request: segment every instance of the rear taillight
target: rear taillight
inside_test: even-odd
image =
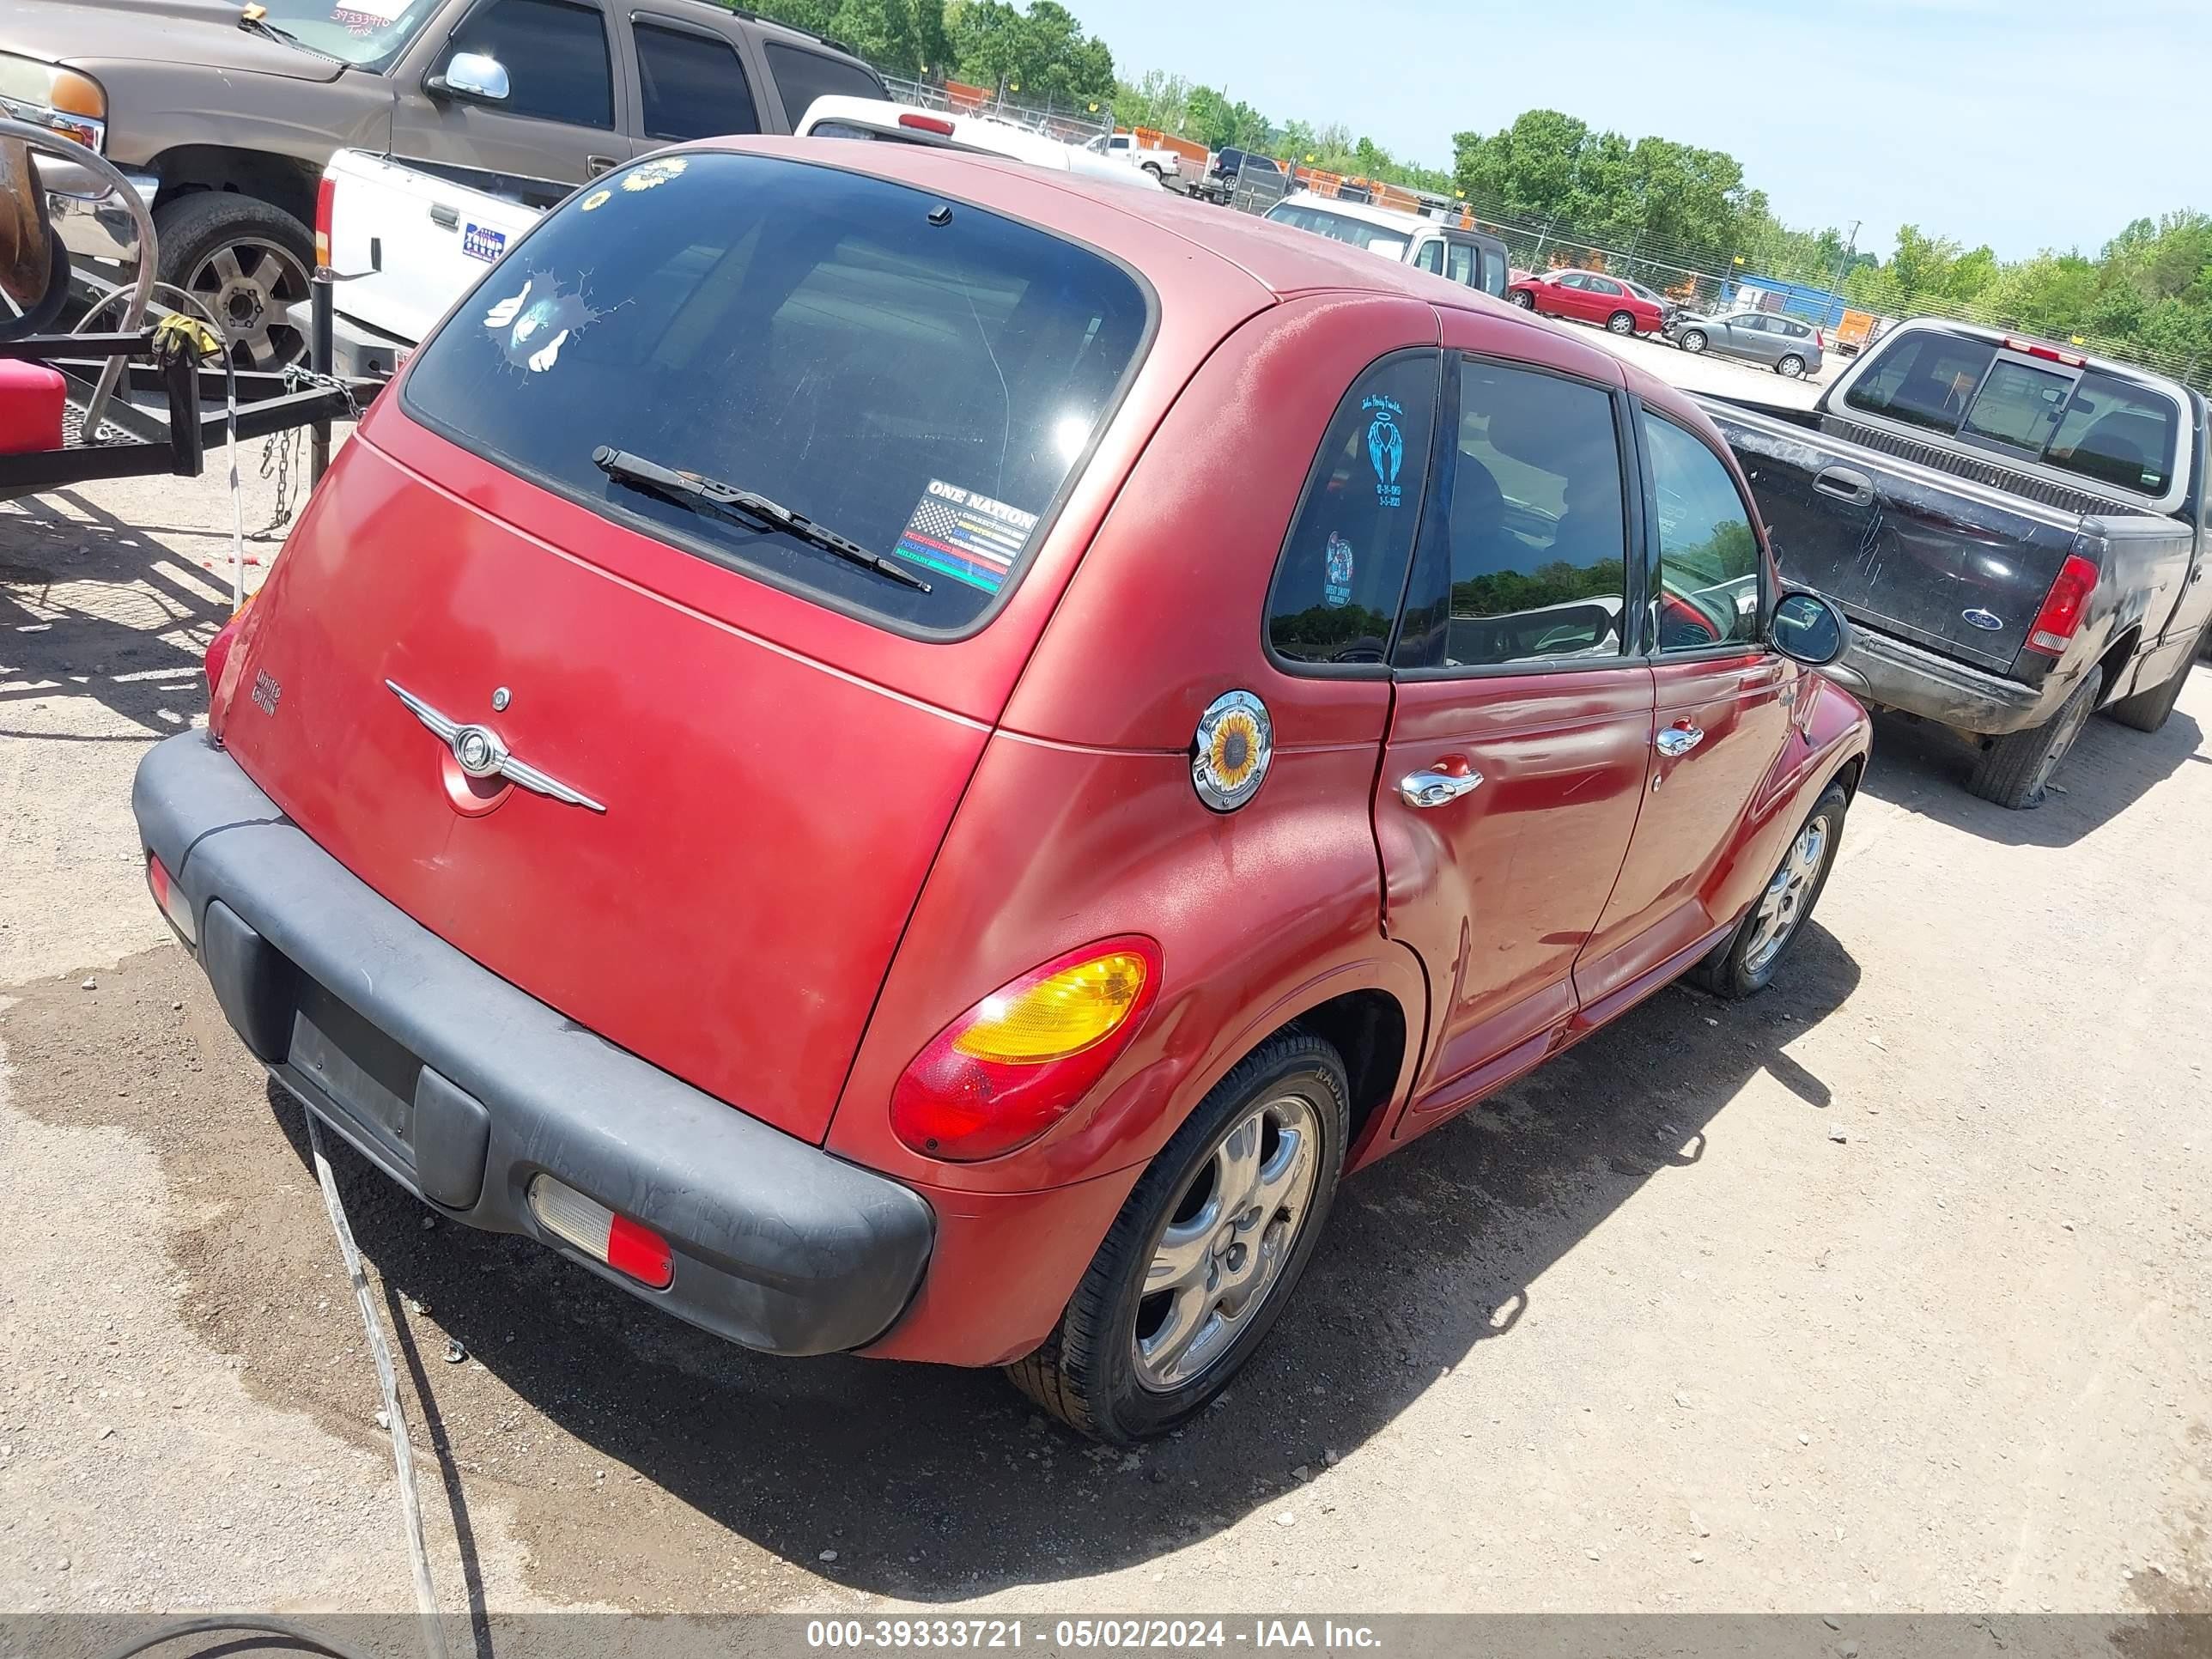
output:
[[[246,605],[242,606],[217,632],[207,647],[204,657],[204,666],[210,697],[214,696],[220,686],[228,656],[237,638],[246,611]]]
[[[908,111],[898,117],[898,124],[905,128],[929,132],[948,137],[953,136],[954,128],[951,120],[944,118]]]
[[[196,927],[190,901],[176,886],[175,882],[158,857],[149,852],[147,860],[147,876],[149,890],[167,920],[188,947],[196,945]]]
[[[331,266],[332,217],[336,185],[336,180],[326,174],[319,180],[317,193],[314,232],[314,258],[318,269],[327,269]]]
[[[1823,331],[1817,328],[1814,331],[1814,339],[1816,350],[1824,350],[1826,347]]]
[[[1150,939],[1126,938],[1100,942],[1056,959],[981,1000],[942,1031],[908,1066],[892,1091],[891,1126],[903,1145],[930,1158],[965,1163],[995,1157],[1029,1143],[1054,1125],[1097,1082],[1137,1030],[1158,992],[1162,957]]]
[[[548,1175],[540,1174],[532,1178],[526,1193],[532,1214],[546,1230],[615,1270],[653,1289],[665,1289],[672,1281],[672,1252],[665,1240],[641,1224],[622,1215]]]
[[[2025,648],[2054,657],[2062,655],[2081,623],[2087,599],[2095,587],[2099,574],[2096,564],[2077,554],[2067,556],[2024,641]]]
[[[2086,357],[2034,341],[2014,337],[2007,337],[2002,343],[2006,349],[2071,368],[2085,368],[2087,362]]]

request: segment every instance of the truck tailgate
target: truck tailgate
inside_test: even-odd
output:
[[[400,340],[416,343],[541,216],[541,210],[361,151],[340,149],[325,169],[325,179],[333,188],[330,210],[331,264],[350,277],[336,289],[336,308],[347,317]]]
[[[1703,396],[1698,400],[1718,426],[1747,471],[1787,580],[1817,589],[1859,622],[1975,665],[2001,671],[2011,665],[2060,568],[2083,527],[2081,516],[1909,462],[1753,406]]]

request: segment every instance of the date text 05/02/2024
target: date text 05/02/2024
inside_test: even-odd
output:
[[[1089,1618],[1048,1620],[995,1618],[928,1618],[883,1620],[811,1620],[806,1626],[806,1646],[817,1650],[856,1650],[1031,1649],[1057,1651],[1164,1652],[1199,1650],[1303,1650],[1324,1653],[1372,1652],[1381,1649],[1381,1638],[1370,1626],[1322,1620],[1261,1618],[1234,1622],[1220,1619]]]

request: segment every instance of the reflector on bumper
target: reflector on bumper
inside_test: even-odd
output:
[[[653,1288],[665,1289],[672,1281],[672,1255],[668,1245],[657,1234],[549,1176],[541,1173],[531,1179],[527,1201],[535,1218],[550,1231],[612,1268]]]

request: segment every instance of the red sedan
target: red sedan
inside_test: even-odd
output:
[[[133,792],[152,890],[246,1047],[298,1102],[441,1216],[534,1239],[648,1304],[757,1350],[1004,1365],[1043,1409],[1109,1441],[1159,1433],[1199,1412],[1253,1352],[1298,1284],[1345,1175],[1407,1145],[1686,972],[1724,996],[1753,994],[1786,962],[1831,867],[1869,742],[1863,711],[1808,667],[1843,649],[1843,619],[1817,597],[1785,593],[1729,449],[1690,401],[1588,343],[1518,325],[1464,287],[1303,232],[1173,200],[1133,214],[1120,187],[920,147],[739,137],[665,151],[610,171],[543,219],[416,353],[324,479],[257,599],[211,649],[210,726],[152,749]]]
[[[1616,278],[1597,272],[1576,270],[1565,270],[1521,277],[1509,285],[1505,297],[1515,305],[1547,315],[1600,324],[1615,334],[1626,336],[1660,332],[1663,321],[1662,308]]]

